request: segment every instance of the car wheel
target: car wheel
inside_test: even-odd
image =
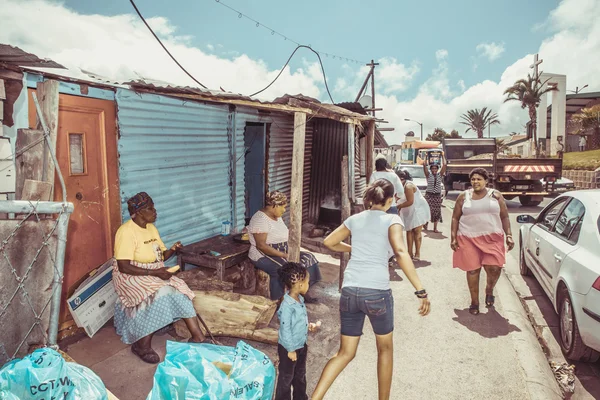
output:
[[[559,321],[560,343],[562,349],[568,359],[577,361],[580,360],[586,362],[594,362],[600,359],[600,354],[587,346],[582,342],[573,308],[572,302],[567,290],[564,286],[560,288],[559,296]]]
[[[533,201],[530,196],[519,196],[519,200],[522,206],[538,206],[542,202],[541,200],[537,201]]]
[[[525,251],[524,249],[521,234],[520,236],[520,241],[519,239],[520,249],[520,260],[519,264],[520,270],[520,274],[523,276],[530,276],[532,275],[531,271],[527,265],[526,262],[525,255]]]

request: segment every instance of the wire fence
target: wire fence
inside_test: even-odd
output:
[[[68,203],[54,202],[0,201],[0,213],[10,213],[21,214],[24,218],[0,220],[0,275],[0,323],[3,328],[0,333],[0,365],[25,354],[34,346],[56,346],[63,279],[64,259],[66,245],[68,221],[74,205]]]

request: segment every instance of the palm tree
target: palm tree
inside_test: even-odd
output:
[[[497,114],[492,112],[492,109],[488,110],[486,106],[480,110],[479,109],[469,110],[464,114],[460,117],[465,121],[461,121],[460,123],[468,126],[468,129],[464,132],[466,133],[472,130],[476,132],[478,138],[483,138],[483,134],[486,128],[492,125],[496,124],[500,124]]]
[[[549,78],[542,83],[540,77],[542,73],[541,71],[535,76],[528,74],[527,79],[521,79],[515,82],[514,85],[506,89],[504,93],[507,97],[503,102],[513,101],[517,101],[521,103],[522,109],[528,108],[530,121],[532,128],[535,152],[536,152],[536,157],[539,157],[539,149],[537,145],[537,109],[541,101],[542,96],[550,92],[559,90],[555,86],[545,85],[551,79]],[[542,110],[542,112],[546,112],[546,110]]]
[[[600,105],[596,105],[589,108],[584,108],[580,110],[581,111],[571,117],[570,123],[578,128],[574,133],[575,134],[581,135],[591,131],[593,134],[591,138],[593,142],[589,145],[591,149],[596,149],[600,147]]]

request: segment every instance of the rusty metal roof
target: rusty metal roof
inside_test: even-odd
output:
[[[33,67],[56,68],[64,68],[63,66],[49,59],[41,59],[34,54],[28,53],[19,48],[4,44],[0,44],[0,63],[24,67]]]

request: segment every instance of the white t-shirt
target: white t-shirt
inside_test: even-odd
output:
[[[266,244],[275,244],[287,242],[289,238],[289,231],[282,218],[278,218],[276,222],[268,216],[262,211],[257,211],[251,219],[248,229],[249,233],[250,233],[249,238],[251,245],[249,252],[249,257],[251,260],[256,261],[264,256],[256,247],[256,242],[253,233],[267,233]]]
[[[400,179],[394,172],[386,171],[374,171],[371,175],[369,182],[370,185],[376,180],[381,179],[385,179],[392,183],[395,189],[395,193],[398,197],[402,197],[404,194],[404,189]]]
[[[377,210],[366,210],[348,218],[343,224],[351,231],[352,243],[351,257],[344,273],[343,287],[357,287],[382,290],[390,289],[389,280],[388,263],[389,257],[392,252],[388,234],[390,226],[397,224],[404,226],[400,216]]]

